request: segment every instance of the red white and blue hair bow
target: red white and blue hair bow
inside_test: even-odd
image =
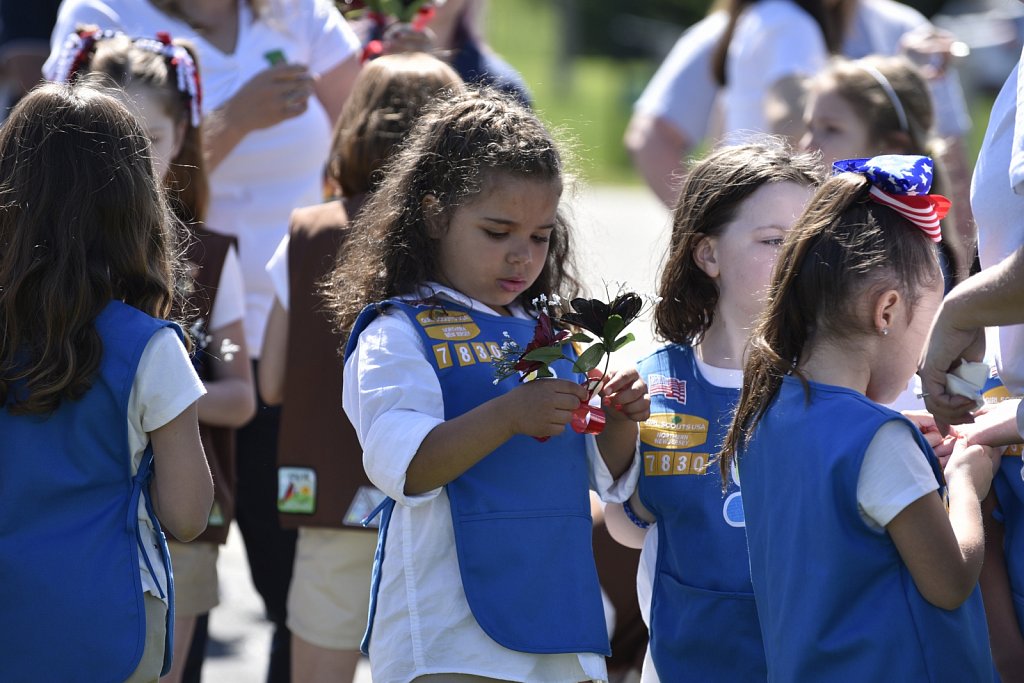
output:
[[[947,215],[951,204],[949,199],[941,195],[929,194],[933,180],[934,163],[930,157],[911,155],[884,155],[870,158],[840,160],[833,163],[833,175],[850,172],[864,176],[870,182],[869,195],[873,201],[893,209],[909,221],[920,228],[935,242],[941,242],[940,220]]]

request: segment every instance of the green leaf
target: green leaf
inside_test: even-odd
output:
[[[584,333],[580,332],[576,333],[569,337],[567,341],[571,343],[581,343],[588,344],[594,340],[591,337]]]
[[[616,314],[609,316],[604,326],[602,333],[602,340],[611,346],[612,342],[625,327],[625,323],[622,317]]]
[[[545,378],[550,378],[555,376],[548,367],[545,366],[540,368],[536,372],[536,379]]]
[[[563,358],[563,354],[561,348],[548,346],[535,349],[531,351],[523,356],[524,360],[546,363],[550,363]]]
[[[600,363],[604,356],[606,351],[605,347],[600,342],[590,347],[580,355],[573,367],[573,372],[585,373],[594,368]]]
[[[616,339],[612,347],[612,351],[617,351],[627,344],[636,340],[632,333],[628,333],[620,338]]]

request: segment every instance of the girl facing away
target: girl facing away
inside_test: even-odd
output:
[[[942,143],[933,136],[935,114],[928,83],[917,67],[905,57],[872,56],[856,60],[835,58],[810,81],[804,115],[806,130],[801,142],[805,149],[820,151],[827,166],[841,159],[866,158],[887,154],[936,156]],[[975,235],[960,235],[954,226],[959,223],[951,217],[943,221],[941,249],[947,289],[968,276],[974,260]]]
[[[463,90],[462,81],[450,66],[424,53],[385,55],[364,65],[335,129],[328,174],[341,193],[333,201],[294,210],[288,233],[266,267],[275,285],[276,297],[265,335],[258,378],[261,396],[267,404],[282,406],[278,459],[280,525],[299,529],[294,571],[288,598],[288,627],[292,634],[292,682],[351,681],[360,658],[359,646],[366,624],[371,570],[376,543],[376,529],[363,527],[361,522],[380,498],[363,471],[360,442],[349,420],[341,418],[342,368],[337,355],[342,339],[325,313],[320,284],[334,264],[333,256],[346,247],[353,233],[352,224],[368,196],[382,181],[380,169],[407,134],[424,106],[432,99]]]
[[[786,239],[775,267],[767,306],[753,334],[740,400],[721,454],[720,472],[726,484],[737,466],[742,483],[751,576],[765,648],[769,680],[792,681],[908,680],[923,681],[986,681],[992,678],[992,662],[978,582],[984,548],[980,503],[989,489],[994,467],[992,450],[956,439],[938,446],[944,465],[912,422],[879,404],[893,400],[913,374],[943,289],[934,242],[947,200],[929,193],[932,162],[926,157],[884,156],[837,163],[839,174],[824,183]]]
[[[522,346],[532,340],[537,323],[526,311],[532,299],[574,291],[570,227],[559,208],[563,180],[562,161],[553,139],[534,114],[498,92],[483,88],[429,104],[356,221],[348,250],[334,274],[333,294],[340,327],[351,328],[344,372],[343,405],[359,436],[368,478],[390,498],[383,510],[367,639],[373,679],[381,682],[489,680],[559,682],[606,679],[607,634],[592,550],[588,487],[610,500],[624,500],[637,475],[636,423],[648,417],[646,389],[635,370],[609,375],[601,392],[610,419],[596,439],[566,429],[571,414],[589,396],[566,360],[551,365],[558,377],[520,383],[515,376],[496,383],[492,362],[507,334]]]
[[[170,208],[189,232],[184,254],[192,280],[181,314],[197,348],[192,361],[207,391],[197,404],[200,432],[215,484],[215,501],[206,531],[192,543],[169,542],[176,580],[174,665],[166,680],[172,683],[180,682],[198,617],[207,615],[218,603],[217,569],[218,545],[225,542],[233,513],[235,470],[234,430],[249,421],[255,410],[254,392],[243,327],[244,288],[234,239],[206,229],[204,221],[209,193],[202,148],[200,78],[194,51],[188,43],[172,41],[169,36],[131,38],[123,34],[89,28],[69,36],[66,47],[72,72],[61,76],[66,80],[77,78],[98,86],[117,86],[110,90],[138,119],[151,144],[155,173],[167,192]]]
[[[643,547],[638,580],[650,633],[650,646],[642,677],[644,681],[702,680],[707,681],[763,680],[766,676],[763,650],[746,557],[743,511],[738,480],[731,476],[726,498],[710,460],[720,446],[742,383],[741,371],[750,330],[763,307],[772,266],[783,239],[809,199],[820,175],[817,156],[795,154],[773,141],[721,148],[690,168],[675,209],[669,255],[663,268],[654,316],[657,334],[668,343],[637,364],[649,389],[652,415],[640,428],[643,467],[636,492],[623,506],[609,505],[606,511],[609,527],[622,542]]]
[[[5,505],[0,513],[0,601],[4,606],[5,675],[14,680],[157,680],[163,664],[169,664],[173,593],[162,527],[181,540],[191,540],[204,529],[212,500],[212,482],[197,430],[197,400],[205,393],[185,350],[179,328],[161,319],[170,312],[174,291],[175,223],[154,175],[148,140],[129,111],[117,99],[90,87],[49,84],[32,91],[12,111],[0,132],[0,245],[0,382],[4,410],[0,414],[0,481],[4,482]]]

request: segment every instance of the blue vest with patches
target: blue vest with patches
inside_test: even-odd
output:
[[[741,497],[735,475],[724,496],[718,469],[711,461],[723,440],[740,391],[712,385],[700,375],[691,346],[667,345],[641,361],[637,367],[649,387],[652,417],[640,427],[643,468],[639,484],[640,500],[657,517],[658,551],[650,614],[650,649],[655,668],[661,681],[763,681],[766,677],[765,659],[750,577]]]
[[[508,649],[532,653],[610,653],[591,539],[592,525],[589,503],[589,468],[584,438],[567,427],[563,433],[544,442],[518,434],[446,486],[463,589],[474,617],[487,636]],[[533,337],[536,321],[479,313],[449,302],[412,305],[398,300],[365,308],[352,329],[346,355],[352,354],[362,330],[388,305],[405,313],[424,342],[427,359],[436,371],[444,397],[445,419],[452,419],[519,386],[517,376],[496,383],[491,357],[498,354],[506,331],[523,349]],[[390,509],[385,505],[374,569],[376,586],[380,572],[401,570],[387,565],[383,555]],[[557,361],[551,367],[559,378],[581,381],[567,361]],[[366,652],[376,598],[371,598],[370,622],[363,647]]]
[[[995,475],[992,485],[998,501],[998,506],[995,514],[1004,525],[1004,550],[1011,591],[1019,627],[1024,635],[1024,480],[1021,457],[1024,446],[1018,444],[1007,447],[1003,456],[1000,469]],[[985,385],[983,395],[986,401],[997,402],[1011,397],[1009,392],[997,377],[992,377]]]
[[[847,683],[851,681],[980,682],[992,681],[992,663],[985,617],[978,587],[959,608],[949,611],[933,606],[922,597],[889,534],[868,528],[858,512],[857,483],[866,448],[882,424],[896,419],[910,425],[941,486],[942,478],[938,462],[924,438],[907,419],[853,391],[835,386],[812,383],[809,404],[799,379],[786,376],[775,399],[757,426],[739,462],[743,493],[752,580],[759,613],[770,680],[789,683],[805,681]]]
[[[152,335],[172,323],[155,319],[119,301],[111,301],[94,321],[104,347],[99,369],[89,390],[77,401],[63,401],[53,413],[43,416],[15,415],[0,409],[0,584],[0,641],[3,651],[0,679],[12,681],[57,682],[71,681],[122,682],[134,672],[142,656],[146,638],[146,618],[139,566],[141,543],[137,510],[141,496],[147,503],[153,453],[148,449],[136,475],[132,475],[127,423],[128,401],[139,360]],[[165,671],[169,666],[173,614],[168,614]],[[152,513],[170,582],[171,577],[164,538]]]

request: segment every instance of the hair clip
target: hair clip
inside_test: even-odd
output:
[[[196,128],[202,120],[202,92],[198,69],[190,53],[183,46],[174,44],[169,34],[165,32],[158,32],[155,39],[141,38],[131,39],[132,46],[164,56],[176,76],[178,91],[188,98],[191,125]],[[124,35],[120,32],[89,27],[77,30],[67,37],[58,56],[53,65],[44,75],[49,81],[70,83],[80,71],[87,69],[98,42]]]
[[[111,38],[119,34],[115,31],[109,30],[103,30],[93,26],[78,29],[67,36],[56,59],[49,68],[44,71],[45,78],[50,81],[65,83],[70,82],[78,72],[87,66],[90,60],[96,44],[99,40]]]
[[[155,39],[147,38],[136,38],[132,42],[135,47],[162,55],[168,62],[174,71],[177,78],[177,89],[189,99],[191,126],[198,127],[202,119],[202,95],[201,84],[198,69],[189,51],[182,46],[174,44],[169,33],[162,31],[157,33]]]
[[[941,242],[940,220],[947,215],[951,205],[950,200],[942,195],[929,194],[933,180],[934,163],[930,157],[911,155],[884,155],[871,158],[850,159],[837,161],[833,164],[833,175],[849,172],[864,176],[869,182],[869,196],[875,202],[889,207],[920,228],[935,242]]]

